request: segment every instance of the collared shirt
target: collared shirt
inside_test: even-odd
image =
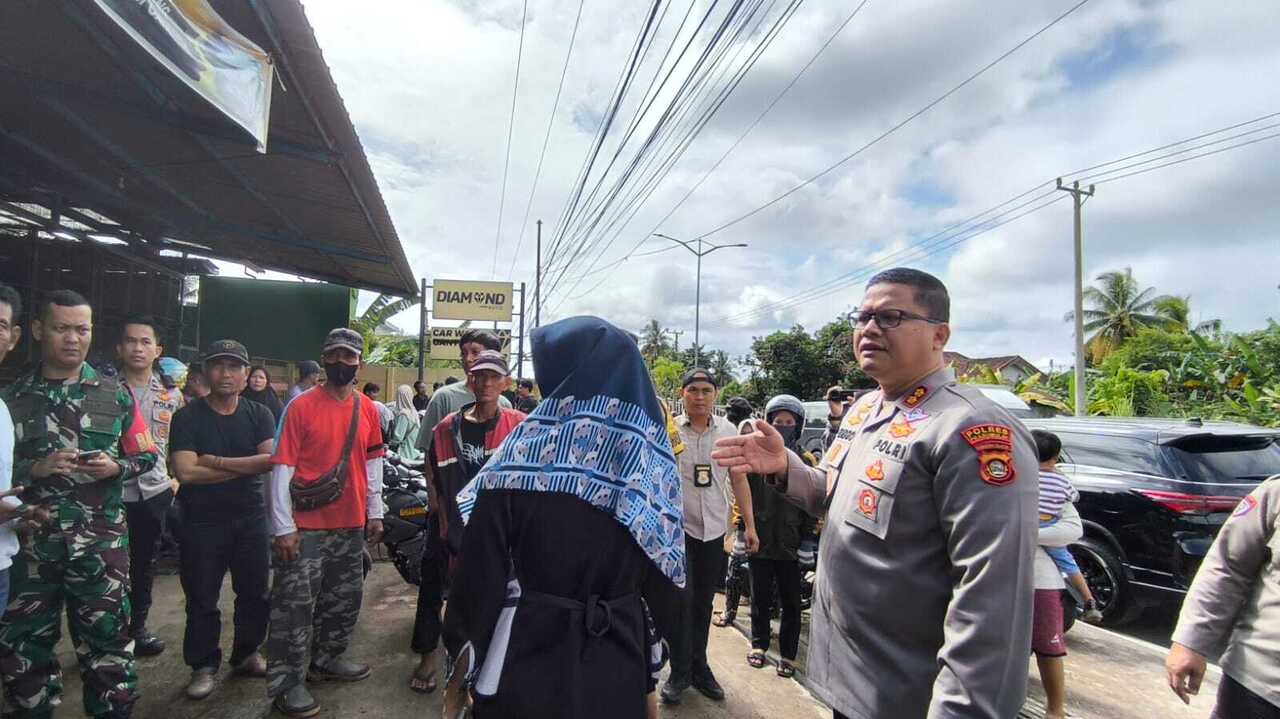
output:
[[[1038,464],[1031,435],[1023,425],[971,386],[956,383],[950,371],[939,369],[893,402],[878,391],[863,396],[848,411],[819,468],[809,468],[790,454],[785,492],[815,515],[826,511],[813,602],[807,677],[813,694],[842,714],[855,717],[964,717],[968,719],[1000,719],[1013,716],[1022,705],[1027,678],[1037,533]]]
[[[0,399],[0,491],[11,489],[14,444],[14,426],[5,403]],[[0,526],[0,570],[6,569],[12,564],[12,557],[19,551],[19,542],[14,530],[17,520],[13,520]],[[15,497],[8,497],[1,501],[11,506],[18,506],[21,502]]]
[[[694,429],[688,416],[682,414],[674,420],[685,449],[676,458],[682,482],[685,533],[703,542],[724,536],[728,529],[731,485],[728,471],[710,458],[717,440],[736,435],[737,431],[729,421],[712,415],[706,431],[700,432]],[[710,477],[709,485],[705,479],[699,481],[699,477]]]
[[[174,413],[184,405],[181,391],[175,387],[166,387],[159,375],[153,372],[149,377],[148,384],[142,387],[129,385],[144,421],[150,431],[157,450],[157,459],[155,467],[139,476],[125,480],[122,489],[122,497],[125,502],[139,502],[161,494],[171,486],[171,478],[167,468],[170,426]]]

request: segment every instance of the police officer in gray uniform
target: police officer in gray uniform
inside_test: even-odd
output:
[[[166,513],[174,498],[173,482],[167,466],[167,453],[170,423],[174,414],[183,404],[182,394],[173,379],[160,372],[154,365],[163,352],[155,319],[144,316],[126,318],[116,349],[122,377],[129,386],[157,449],[156,467],[141,475],[124,481],[122,491],[129,534],[131,615],[129,632],[135,643],[135,654],[142,657],[159,655],[165,648],[164,641],[147,629],[146,624],[152,602],[152,589],[155,571],[155,558],[163,532]]]
[[[941,281],[925,272],[903,268],[884,271],[869,280],[861,309],[853,314],[855,357],[880,388],[861,397],[846,414],[835,439],[818,468],[808,468],[767,424],[759,421],[755,433],[720,440],[714,458],[732,471],[770,475],[777,489],[815,515],[828,514],[820,548],[807,667],[812,691],[841,717],[865,719],[959,718],[1008,719],[1016,715],[1025,699],[1033,601],[1033,558],[1036,547],[1038,486],[1035,447],[1027,429],[975,389],[957,384],[942,358],[949,336],[949,297]]]
[[[1280,719],[1280,530],[1280,474],[1265,480],[1238,504],[1221,529],[1200,566],[1183,603],[1166,663],[1170,688],[1186,703],[1199,692],[1208,658],[1219,658],[1222,674],[1211,719]]]

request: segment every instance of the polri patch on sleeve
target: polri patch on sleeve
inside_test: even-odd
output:
[[[1240,517],[1248,514],[1256,508],[1258,504],[1257,500],[1251,495],[1247,495],[1238,504],[1232,513],[1232,517]]]
[[[1007,426],[996,424],[981,424],[962,430],[961,435],[978,453],[981,480],[991,485],[1002,486],[1012,483],[1016,477],[1012,454],[1012,432]]]

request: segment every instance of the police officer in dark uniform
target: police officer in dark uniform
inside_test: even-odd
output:
[[[927,273],[905,268],[882,272],[869,281],[861,308],[853,314],[855,355],[862,369],[879,383],[879,389],[861,397],[847,412],[819,467],[811,469],[785,448],[778,433],[761,421],[754,433],[719,440],[715,459],[732,471],[770,475],[777,489],[813,514],[826,513],[815,586],[808,663],[810,688],[840,716],[864,719],[934,718],[1007,719],[1017,714],[1025,698],[1033,600],[1033,561],[1037,535],[1037,460],[1033,442],[1023,426],[975,389],[955,382],[941,355],[949,337],[949,299],[943,283]]]

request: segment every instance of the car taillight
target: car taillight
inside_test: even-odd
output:
[[[1186,494],[1186,493],[1151,490],[1135,490],[1140,494],[1174,512],[1181,514],[1207,514],[1215,512],[1228,512],[1233,510],[1241,500],[1241,497]]]

